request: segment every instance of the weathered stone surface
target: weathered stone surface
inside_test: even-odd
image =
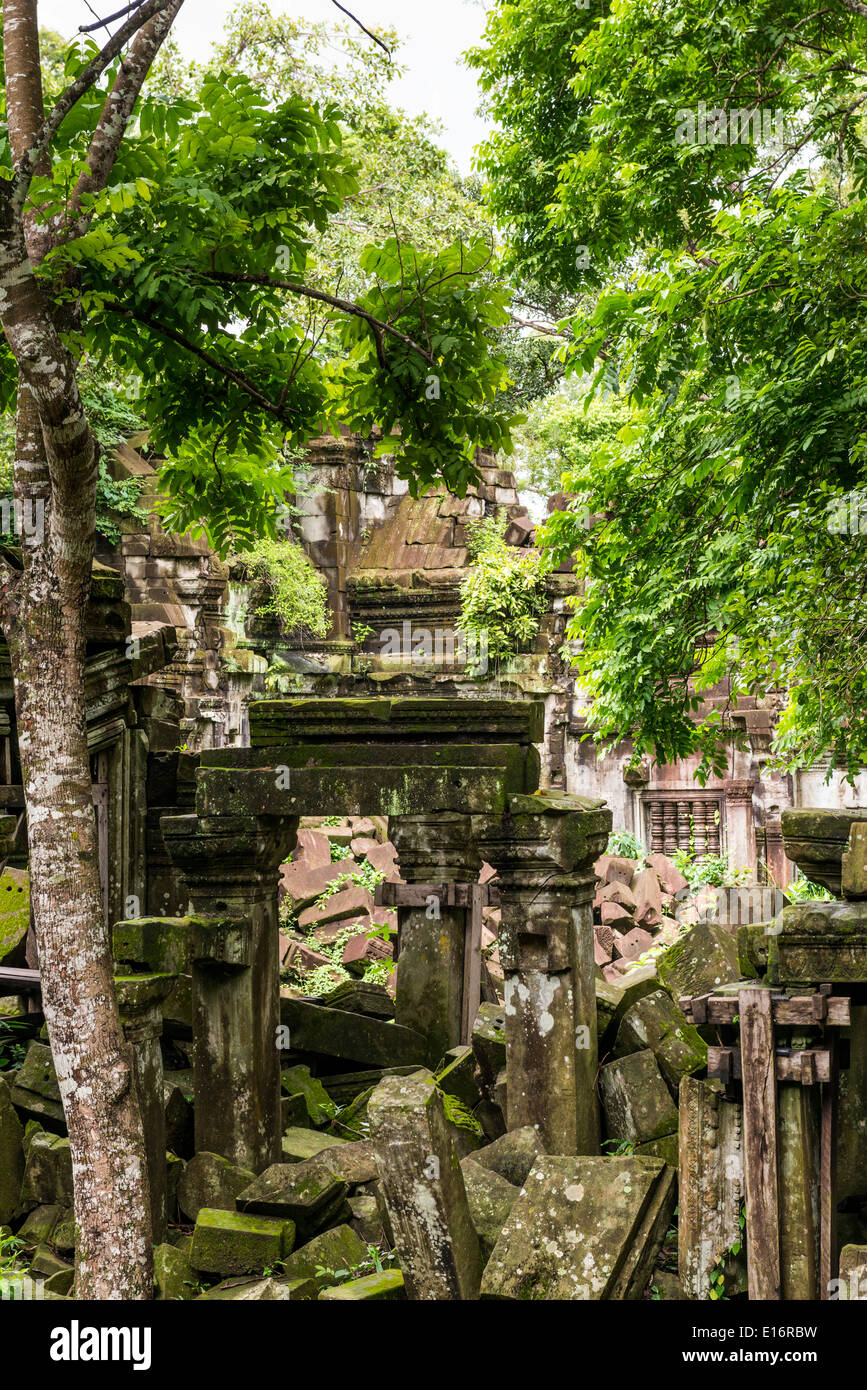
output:
[[[848,846],[850,830],[853,823],[867,820],[867,810],[833,810],[821,808],[783,809],[781,820],[785,853],[799,867],[806,877],[828,888],[838,898],[841,892],[842,857]]]
[[[237,1207],[240,1211],[291,1219],[295,1224],[297,1241],[304,1241],[322,1228],[342,1205],[349,1190],[348,1184],[323,1168],[320,1160],[312,1160],[299,1164],[280,1164],[269,1167],[237,1196]]]
[[[293,864],[302,863],[308,868],[322,867],[331,864],[330,841],[328,835],[319,830],[300,827],[297,833],[296,848],[293,854]]]
[[[305,1052],[316,1052],[372,1066],[391,1067],[411,1064],[424,1065],[428,1060],[427,1045],[421,1035],[406,1027],[379,1019],[292,999],[280,998],[280,1022],[289,1027],[293,1048]]]
[[[55,1228],[65,1213],[63,1208],[57,1205],[39,1206],[31,1211],[17,1233],[27,1246],[33,1248],[52,1239]]]
[[[301,700],[288,698],[256,701],[250,708],[252,749],[267,748],[284,743],[373,743],[377,745],[394,741],[440,742],[444,740],[474,743],[496,737],[523,745],[539,743],[544,737],[544,705],[540,702],[518,702],[507,700],[468,701],[455,698],[408,699],[366,698]],[[213,761],[220,766],[220,750],[214,750]]]
[[[30,921],[30,904],[29,875],[27,871],[6,867],[0,875],[0,966],[13,967],[26,967],[25,953],[26,939]]]
[[[820,1183],[820,1148],[821,1102],[818,1086],[782,1085],[777,1087],[777,1153],[779,1189],[786,1196],[780,1203],[780,1266],[783,1301],[815,1301],[822,1297],[820,1286],[820,1233],[817,1197]]]
[[[665,991],[658,990],[633,1004],[624,1015],[618,1032],[615,1056],[621,1057],[648,1047],[653,1051],[663,1075],[676,1095],[681,1078],[707,1066],[707,1046],[693,1025],[688,1024],[679,1008]]]
[[[481,1255],[458,1159],[448,1131],[442,1098],[436,1089],[433,1076],[429,1073],[407,1078],[389,1077],[380,1082],[369,1104],[369,1119],[379,1167],[381,1190],[386,1205],[410,1300],[474,1299],[478,1296]]]
[[[194,1151],[194,1117],[193,1104],[190,1098],[191,1092],[187,1092],[173,1080],[165,1078],[163,1090],[165,1106],[166,1148],[182,1159],[192,1158]]]
[[[299,930],[310,931],[317,927],[335,920],[352,920],[363,916],[369,918],[374,908],[373,898],[369,891],[360,885],[351,885],[336,893],[319,904],[315,904],[301,912],[298,918]]]
[[[513,1205],[519,1194],[519,1189],[493,1170],[479,1166],[470,1155],[462,1160],[461,1167],[471,1216],[485,1261],[489,1258]]]
[[[199,1301],[288,1301],[298,1297],[314,1297],[310,1281],[294,1281],[294,1285],[285,1281],[271,1278],[261,1280],[249,1281],[225,1281],[201,1295]],[[299,1294],[293,1290],[302,1285],[310,1291],[305,1294]]]
[[[285,1263],[284,1277],[288,1280],[303,1278],[313,1280],[319,1289],[331,1285],[338,1270],[352,1270],[358,1268],[367,1257],[367,1248],[354,1231],[347,1225],[340,1225],[318,1235],[294,1252]]]
[[[20,1189],[24,1171],[24,1156],[22,1145],[24,1130],[12,1105],[10,1089],[5,1079],[0,1076],[0,1225],[5,1225],[10,1221],[18,1206]]]
[[[13,1104],[28,1115],[59,1124],[64,1123],[64,1115],[50,1048],[44,1044],[32,1041],[13,1082],[11,1096]]]
[[[286,1260],[294,1246],[295,1230],[292,1221],[229,1211],[204,1208],[198,1212],[190,1256],[190,1263],[194,1269],[207,1273],[227,1276],[236,1274],[261,1273],[265,1268]]]
[[[630,887],[636,903],[634,915],[636,924],[645,927],[653,927],[659,925],[662,919],[662,900],[657,876],[653,869],[643,868],[636,873],[631,882]]]
[[[288,909],[296,916],[309,908],[340,874],[354,872],[359,867],[356,860],[348,860],[331,864],[329,848],[329,859],[316,868],[306,863],[282,865],[280,869],[280,897],[281,903],[288,898]]]
[[[679,1158],[679,1133],[676,1129],[669,1134],[664,1135],[659,1138],[643,1143],[636,1144],[633,1151],[637,1156],[660,1159],[677,1171]]]
[[[352,1228],[366,1244],[385,1245],[387,1241],[376,1195],[365,1192],[349,1198],[348,1203],[352,1216],[350,1224]]]
[[[840,1300],[855,1301],[867,1301],[867,1246],[848,1244],[841,1249],[837,1296]]]
[[[596,877],[604,883],[619,882],[630,885],[633,877],[640,866],[638,861],[619,856],[604,854],[595,861],[593,867]]]
[[[600,1088],[609,1140],[639,1144],[670,1134],[677,1129],[678,1113],[652,1051],[646,1049],[605,1064],[600,1071]]]
[[[472,1050],[486,1084],[493,1085],[499,1072],[506,1064],[505,1010],[503,1006],[490,1003],[482,1003],[474,1024],[472,1038]]]
[[[281,1140],[281,1149],[284,1162],[289,1164],[298,1163],[308,1160],[337,1145],[344,1143],[344,1140],[328,1134],[324,1134],[305,1128],[288,1127]]]
[[[504,1299],[633,1300],[642,1297],[655,1259],[665,1235],[675,1200],[675,1174],[658,1160],[633,1157],[538,1157],[487,1264],[482,1282],[482,1297]]]
[[[198,1282],[185,1253],[169,1244],[162,1244],[155,1247],[154,1254],[154,1274],[155,1298],[162,1300],[190,1300],[196,1296],[196,1286]]]
[[[710,1274],[724,1253],[741,1239],[739,1220],[744,1193],[742,1107],[724,1099],[720,1084],[684,1076],[679,1093],[679,1233],[678,1252],[679,1274],[687,1298],[703,1300],[707,1298]]]
[[[768,978],[771,984],[856,983],[867,981],[867,902],[831,902],[807,901],[799,904],[785,907],[774,923],[774,932],[768,936]]]
[[[654,871],[658,879],[662,890],[664,894],[674,895],[688,887],[687,880],[668,856],[658,853],[652,853],[647,856],[645,862],[648,867]]]
[[[472,1155],[473,1162],[496,1173],[512,1185],[519,1187],[524,1184],[536,1159],[545,1152],[541,1137],[533,1126],[526,1126],[510,1131]]]
[[[405,1300],[406,1295],[403,1275],[400,1270],[385,1270],[333,1287],[324,1289],[319,1296],[320,1300],[327,1301],[396,1301]]]
[[[706,994],[723,985],[737,981],[741,976],[738,958],[737,937],[734,932],[707,921],[697,922],[677,943],[669,947],[657,961],[658,978],[676,1002],[680,997],[689,997]]]
[[[73,1200],[72,1165],[69,1140],[46,1132],[34,1134],[28,1149],[21,1193],[22,1204],[26,1207],[57,1204],[63,1207],[71,1207]]]
[[[841,864],[842,869],[841,888],[843,897],[848,900],[857,900],[867,898],[867,822],[856,822],[851,825],[847,846],[843,853]]]
[[[472,1047],[464,1044],[449,1050],[437,1074],[437,1086],[446,1094],[454,1096],[470,1110],[474,1110],[482,1098],[482,1093],[478,1083],[475,1054]]]
[[[187,1163],[178,1185],[178,1202],[181,1210],[191,1221],[195,1221],[203,1208],[231,1211],[235,1208],[235,1199],[253,1180],[255,1176],[253,1172],[232,1163],[219,1155],[203,1151],[198,1153]]]
[[[320,1081],[312,1077],[308,1066],[299,1065],[281,1070],[281,1087],[284,1093],[290,1096],[299,1095],[303,1097],[308,1116],[313,1125],[323,1125],[334,1118],[336,1107]]]
[[[342,982],[321,998],[320,1002],[326,1007],[364,1015],[388,1021],[394,1017],[395,1009],[394,1000],[383,986],[364,981],[355,980]],[[330,1078],[324,1078],[323,1083],[330,1094]]]
[[[356,1141],[337,1144],[323,1151],[315,1161],[352,1186],[368,1183],[376,1180],[378,1174],[374,1146],[370,1141]]]

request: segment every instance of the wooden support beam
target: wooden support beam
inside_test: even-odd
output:
[[[770,989],[745,988],[738,993],[742,1057],[745,1158],[746,1227],[749,1297],[751,1301],[779,1301],[782,1295],[781,1282],[779,1193],[778,1186],[776,1083],[772,1001]]]
[[[838,1076],[837,1039],[832,1036],[830,1042],[830,1077],[823,1087],[822,1102],[820,1148],[820,1269],[819,1273],[820,1287],[819,1296],[822,1301],[830,1299],[832,1282],[836,1277],[837,1248],[836,1225],[836,1171]]]
[[[471,903],[466,927],[464,961],[464,987],[462,1011],[462,1042],[468,1045],[472,1043],[472,1032],[481,1000],[481,985],[482,913],[487,891],[482,885],[472,884],[471,889]]]
[[[772,1003],[774,1024],[778,1026],[806,1026],[819,1024],[844,1027],[851,1023],[851,999],[847,996],[833,996],[826,993],[823,988],[817,994],[796,996],[773,996]],[[739,1011],[739,996],[711,994],[694,998],[682,997],[678,1002],[688,1021],[698,1024],[721,1025],[734,1023]]]
[[[9,994],[36,992],[41,991],[41,976],[38,970],[20,968],[2,967],[0,971],[0,993],[5,989]]]
[[[803,1085],[810,1085],[829,1082],[831,1078],[831,1053],[827,1046],[814,1048],[784,1051],[779,1049],[775,1054],[775,1074],[777,1082],[798,1082]],[[742,1079],[742,1063],[741,1050],[739,1046],[723,1047],[710,1045],[708,1049],[708,1077],[727,1084],[733,1080],[738,1081]]]
[[[480,885],[476,883],[449,883],[433,884],[411,883],[384,883],[377,885],[375,896],[376,906],[419,908],[425,908],[431,898],[437,898],[441,907],[454,907],[468,909],[472,907],[476,890],[481,895],[479,899],[481,906],[499,906],[499,889],[494,885]]]

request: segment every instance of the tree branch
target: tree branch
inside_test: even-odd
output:
[[[337,0],[332,0],[336,7],[349,17],[368,37],[382,48],[389,58],[392,56],[391,51],[386,44],[368,29],[364,25],[353,13]]]
[[[36,168],[62,123],[82,97],[120,53],[129,39],[151,19],[174,4],[177,0],[146,0],[139,10],[120,28],[99,53],[85,67],[68,89],[61,96],[43,123],[34,141],[17,162],[13,185],[15,204],[19,210],[23,207]]]
[[[359,318],[368,323],[380,343],[383,335],[391,336],[419,355],[432,366],[436,364],[432,354],[413,339],[388,323],[379,319],[352,302],[302,284],[263,275],[249,274],[233,274],[218,272],[196,272],[205,280],[225,284],[247,284],[279,289],[323,303],[344,313]]]
[[[106,187],[130,118],[141,89],[155,58],[185,0],[168,0],[164,7],[141,27],[108,95],[93,136],[86,160],[89,172],[81,174],[68,203],[68,212],[73,215],[80,211],[83,196],[100,192]]]

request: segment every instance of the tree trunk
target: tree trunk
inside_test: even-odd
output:
[[[152,1238],[142,1122],[114,991],[111,945],[103,913],[84,701],[86,622],[93,538],[66,569],[64,579],[57,577],[47,543],[23,546],[29,555],[4,622],[13,672],[20,757],[27,809],[33,916],[43,987],[43,1006],[68,1129],[73,1166],[75,1217],[78,1237],[75,1290],[77,1298],[144,1299],[152,1297]],[[31,480],[31,497],[37,492],[44,451],[38,411],[28,388],[21,383],[15,471]]]

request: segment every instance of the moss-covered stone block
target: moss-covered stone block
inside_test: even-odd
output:
[[[71,1151],[68,1139],[43,1131],[34,1135],[28,1149],[21,1195],[22,1204],[26,1207],[57,1204],[63,1207],[71,1207],[73,1202],[73,1185]]]
[[[24,1129],[12,1104],[10,1087],[4,1078],[0,1077],[0,1225],[4,1225],[10,1221],[18,1208],[21,1183],[23,1178],[25,1161],[22,1145]]]
[[[403,1275],[399,1270],[383,1270],[340,1285],[324,1289],[319,1295],[321,1301],[401,1301],[407,1299]]]
[[[314,1157],[333,1147],[346,1141],[335,1136],[304,1128],[289,1127],[281,1139],[281,1150],[284,1163],[301,1163]]]
[[[318,1158],[299,1164],[277,1164],[269,1167],[237,1196],[237,1210],[288,1219],[295,1223],[297,1240],[302,1241],[312,1236],[332,1221],[343,1206],[349,1190],[348,1183],[332,1174]]]
[[[665,991],[658,990],[633,1004],[624,1015],[619,1028],[615,1050],[615,1057],[622,1057],[649,1047],[654,1054],[664,1078],[675,1096],[682,1076],[693,1074],[707,1067],[707,1045],[693,1025],[687,1023],[682,1012]]]
[[[193,1271],[186,1253],[170,1244],[162,1244],[155,1247],[154,1254],[154,1278],[155,1296],[158,1300],[171,1301],[185,1301],[195,1298],[199,1282]]]
[[[524,1184],[536,1158],[545,1153],[541,1136],[531,1124],[508,1132],[472,1155],[472,1161],[496,1173],[513,1185],[519,1187]]]
[[[298,1065],[281,1071],[281,1088],[287,1096],[302,1096],[308,1117],[313,1125],[324,1125],[334,1118],[336,1111],[336,1106],[319,1080],[311,1076],[309,1066]]]
[[[57,1126],[66,1124],[50,1047],[43,1042],[32,1042],[29,1047],[12,1085],[11,1098],[14,1105],[28,1116],[47,1121]]]
[[[204,1208],[232,1211],[237,1197],[254,1179],[256,1175],[250,1170],[239,1166],[217,1154],[201,1151],[187,1163],[177,1189],[178,1204],[182,1213],[192,1221],[196,1220],[200,1211]]]
[[[198,1213],[189,1262],[196,1271],[224,1276],[263,1272],[269,1268],[286,1261],[294,1246],[295,1228],[293,1222],[283,1219],[204,1208]]]
[[[678,1120],[677,1108],[662,1076],[654,1054],[649,1048],[609,1062],[600,1069],[599,1084],[609,1139],[618,1143],[643,1144],[676,1131]]]
[[[667,989],[675,1002],[680,998],[703,995],[741,978],[737,936],[732,930],[707,921],[697,923],[657,959],[657,971],[660,983]]]
[[[350,1226],[342,1224],[318,1235],[294,1252],[286,1262],[284,1273],[286,1279],[313,1279],[319,1289],[331,1285],[337,1272],[357,1270],[367,1260],[367,1248]]]
[[[471,1155],[462,1160],[461,1166],[471,1217],[485,1261],[489,1258],[513,1205],[521,1190],[491,1169],[484,1168],[475,1162]]]
[[[0,875],[0,966],[21,967],[26,965],[25,953],[26,941],[30,920],[30,902],[29,875],[27,871],[7,867]]]

